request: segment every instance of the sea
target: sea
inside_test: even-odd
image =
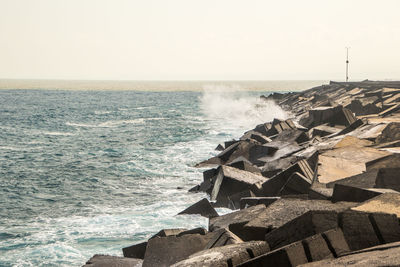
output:
[[[319,85],[324,81],[192,82],[117,82],[21,81],[0,81],[0,266],[81,266],[95,254],[104,254],[122,256],[122,248],[144,241],[161,229],[207,227],[209,220],[197,215],[175,215],[190,205],[207,196],[202,193],[189,193],[188,189],[201,182],[203,169],[194,168],[194,164],[218,154],[214,149],[219,143],[239,137],[247,130],[254,128],[257,124],[289,116],[273,102],[262,101],[259,96],[274,92],[297,91]],[[217,209],[222,214],[231,211],[226,209]]]

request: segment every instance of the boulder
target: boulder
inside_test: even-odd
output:
[[[189,234],[178,237],[177,236],[157,237],[153,238],[149,240],[147,246],[143,263],[143,267],[150,266],[169,266],[184,259],[197,252],[203,250],[212,237],[212,233],[206,235],[194,234]]]
[[[178,215],[185,214],[199,214],[204,217],[210,218],[218,216],[218,214],[206,198],[203,198],[203,199],[197,202],[179,213],[178,214]]]
[[[396,193],[396,191],[390,189],[372,188],[361,188],[349,186],[350,185],[335,184],[333,191],[332,200],[332,202],[344,201],[353,202],[363,202],[367,200],[375,197],[383,193]]]
[[[241,191],[249,190],[254,183],[266,181],[264,180],[268,179],[260,175],[253,174],[253,173],[237,169],[232,167],[226,166],[220,166],[218,170],[218,174],[215,180],[211,195],[211,201],[217,201],[217,205],[228,206],[229,202],[229,197],[236,193],[243,192]]]
[[[90,259],[86,263],[83,267],[141,267],[142,265],[143,260],[139,259],[127,258],[114,256],[104,255],[97,255],[99,254],[95,255]]]
[[[281,198],[279,197],[246,197],[240,199],[240,209],[244,209],[249,207],[254,206],[261,204],[263,204],[267,207],[274,202],[279,199]]]
[[[237,266],[242,263],[252,258],[256,257],[265,253],[269,251],[268,244],[264,241],[251,241],[253,242],[248,242],[236,244],[233,244],[221,247],[217,247],[199,252],[192,255],[188,258],[171,266],[173,267],[194,267],[207,266],[224,267]]]

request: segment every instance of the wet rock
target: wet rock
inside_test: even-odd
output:
[[[236,193],[243,192],[241,191],[249,190],[253,184],[258,182],[262,182],[266,180],[266,178],[260,175],[253,174],[253,173],[241,170],[227,166],[220,166],[218,170],[218,174],[215,181],[212,191],[211,196],[212,201],[216,200],[218,205],[228,206],[229,202],[229,197]]]
[[[214,149],[217,151],[221,151],[225,150],[225,148],[222,144],[218,144],[218,146]]]
[[[88,260],[84,266],[85,267],[141,267],[142,265],[143,260],[139,259],[127,258],[114,256],[104,255],[99,255],[97,254],[92,257],[89,261]]]
[[[269,251],[269,248],[267,243],[263,241],[255,241],[251,242],[248,242],[218,247],[207,250],[202,251],[192,255],[187,259],[179,262],[171,266],[174,267],[193,267],[208,266],[225,267],[236,266],[254,257],[256,257]]]
[[[218,216],[218,214],[206,198],[203,198],[203,199],[197,202],[186,209],[177,214],[179,215],[184,214],[199,214],[204,217],[210,218]]]
[[[367,200],[377,196],[383,193],[396,193],[396,191],[390,189],[372,188],[361,188],[345,185],[339,184],[335,184],[334,188],[333,189],[332,202],[344,201],[353,202],[363,202]]]

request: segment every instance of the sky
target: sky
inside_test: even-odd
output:
[[[309,0],[276,1],[262,0],[48,0],[0,0],[0,79],[61,79],[100,80],[345,80],[345,47],[349,47],[350,64],[349,71],[350,80],[375,79],[400,79],[400,1],[338,0],[333,1]]]

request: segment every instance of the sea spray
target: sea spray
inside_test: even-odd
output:
[[[288,115],[276,104],[272,101],[266,101],[259,98],[259,93],[254,96],[254,92],[250,92],[236,85],[216,85],[210,84],[203,87],[203,92],[200,98],[200,104],[203,112],[208,120],[213,121],[220,121],[220,123],[217,127],[223,127],[220,129],[214,129],[217,130],[239,134],[243,134],[243,132],[253,128],[258,124],[272,121],[275,118],[282,119],[286,119]]]

